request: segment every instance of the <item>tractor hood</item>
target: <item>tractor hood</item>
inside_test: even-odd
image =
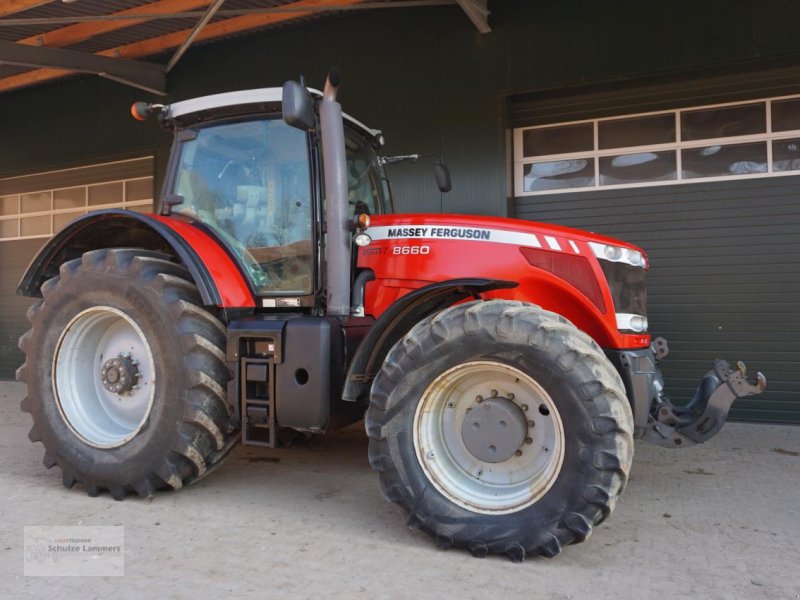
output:
[[[373,239],[407,238],[469,240],[508,243],[560,251],[578,251],[573,244],[582,242],[596,248],[600,247],[593,244],[616,247],[639,253],[646,265],[648,259],[644,250],[627,242],[588,231],[552,224],[489,216],[441,214],[404,214],[400,215],[374,215],[371,220],[372,224],[368,232]]]

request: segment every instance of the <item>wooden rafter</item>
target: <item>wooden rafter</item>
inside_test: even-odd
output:
[[[130,19],[116,21],[101,21],[76,24],[56,29],[20,40],[16,43],[54,47],[63,47],[76,44],[96,36],[143,23],[150,20],[146,18],[138,19]],[[157,15],[178,13],[208,6],[211,0],[161,0],[159,1],[113,13],[112,16],[119,16],[134,17],[138,15]]]
[[[274,13],[236,17],[223,20],[208,24],[196,37],[195,41],[209,40],[224,36],[301,18],[318,13],[314,10],[286,13]],[[191,35],[193,28],[179,31],[112,48],[96,53],[101,56],[130,59],[138,58],[162,52],[166,50],[179,47]],[[3,92],[54,79],[68,75],[68,71],[57,69],[43,68],[0,79],[0,92]],[[309,7],[330,7],[334,11],[337,6],[357,4],[362,0],[301,0],[286,5],[294,8]],[[80,26],[74,25],[63,29]]]
[[[0,4],[0,17],[2,17],[20,12],[46,4],[54,0],[3,0]]]

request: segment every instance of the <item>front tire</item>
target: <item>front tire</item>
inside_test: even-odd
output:
[[[564,545],[586,540],[593,528],[610,514],[626,483],[633,452],[631,410],[619,375],[596,344],[562,317],[527,304],[497,300],[473,302],[454,306],[419,323],[391,350],[373,384],[370,405],[366,418],[370,463],[378,472],[384,497],[400,506],[410,526],[420,528],[435,538],[438,546],[468,548],[474,555],[505,554],[517,562],[531,555],[556,556]]]
[[[28,438],[45,446],[45,467],[60,466],[66,488],[80,482],[92,497],[107,489],[116,500],[133,491],[146,498],[160,488],[176,489],[201,477],[228,454],[236,439],[224,390],[230,377],[223,350],[226,338],[224,325],[203,307],[198,292],[187,270],[162,254],[138,249],[104,249],[89,252],[60,266],[60,274],[42,285],[43,299],[32,306],[27,315],[33,327],[19,340],[27,359],[16,375],[28,385],[28,396],[22,403],[22,410],[31,413],[34,423]]]

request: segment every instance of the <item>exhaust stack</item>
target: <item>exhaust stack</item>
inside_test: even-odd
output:
[[[346,316],[350,314],[350,298],[351,290],[350,271],[351,259],[350,226],[348,219],[348,178],[342,111],[341,106],[336,99],[340,77],[338,70],[330,69],[323,91],[323,99],[319,107],[325,187],[325,202],[327,233],[327,314],[334,316]]]

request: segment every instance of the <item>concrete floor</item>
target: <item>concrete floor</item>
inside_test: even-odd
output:
[[[670,451],[639,444],[629,485],[613,516],[584,544],[568,547],[558,559],[530,559],[520,565],[498,557],[479,560],[462,551],[439,552],[427,536],[407,529],[393,507],[383,500],[366,457],[367,442],[360,425],[283,450],[239,448],[223,467],[197,484],[176,493],[163,493],[146,502],[134,497],[119,503],[106,496],[88,498],[82,489],[64,490],[59,470],[42,467],[42,446],[28,442],[29,416],[18,411],[23,386],[0,381],[0,597],[82,597],[217,598],[229,593],[252,597],[443,598],[693,598],[712,599],[753,598],[800,599],[800,427],[730,423],[717,438],[702,447]],[[125,526],[125,577],[52,578],[23,576],[23,525],[79,525]]]

